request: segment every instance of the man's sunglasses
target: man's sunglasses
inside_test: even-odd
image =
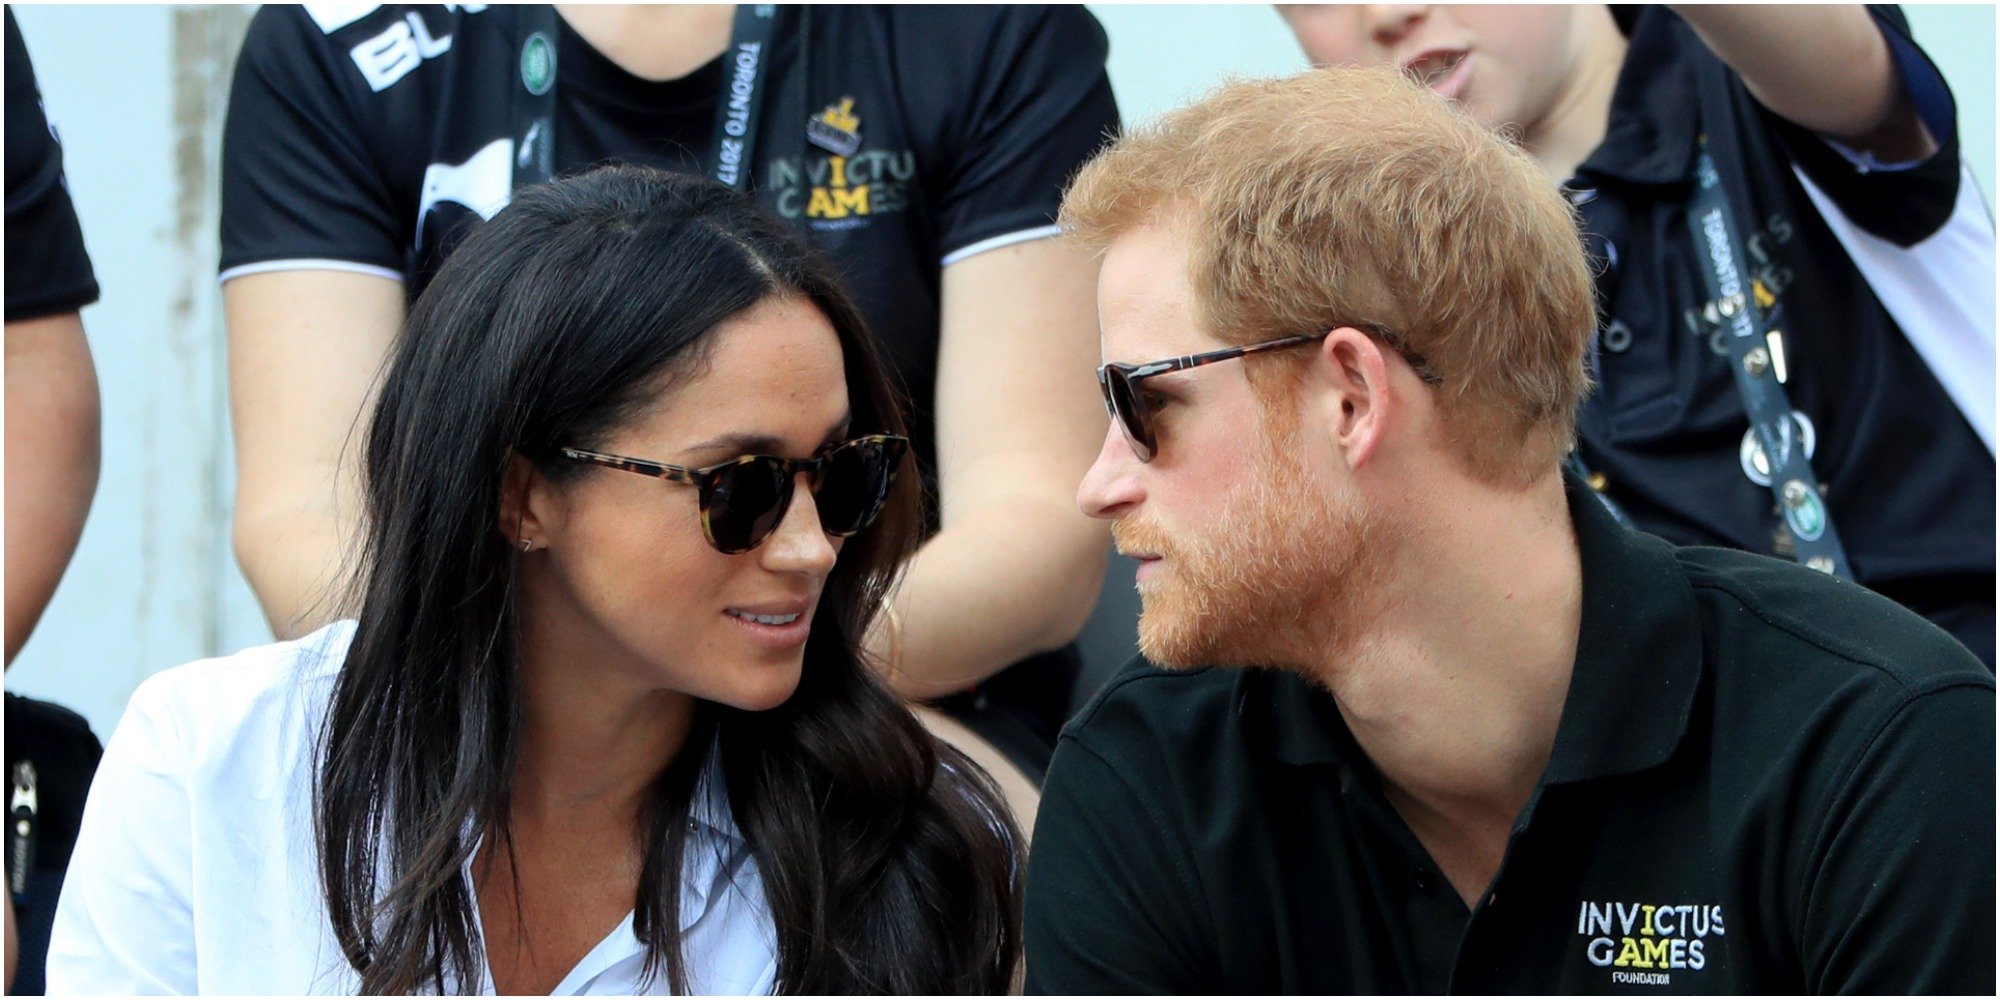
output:
[[[1118,423],[1132,449],[1141,462],[1151,462],[1157,451],[1157,439],[1152,423],[1153,411],[1138,383],[1152,377],[1264,352],[1282,349],[1322,340],[1340,327],[1349,327],[1366,332],[1398,352],[1425,383],[1436,385],[1442,380],[1430,371],[1424,358],[1401,346],[1387,331],[1372,326],[1356,324],[1339,324],[1321,333],[1293,336],[1261,343],[1200,353],[1141,364],[1107,363],[1097,368],[1097,376],[1108,412]]]
[[[832,445],[812,459],[791,459],[754,454],[704,468],[692,468],[570,448],[561,449],[567,459],[696,486],[704,536],[714,548],[726,554],[742,553],[758,547],[781,523],[793,496],[795,477],[804,471],[816,503],[823,531],[838,537],[849,537],[868,527],[882,510],[909,445],[907,438],[887,434],[867,436]]]

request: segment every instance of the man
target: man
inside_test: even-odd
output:
[[[1622,527],[1579,479],[1563,472],[1593,324],[1590,273],[1567,206],[1530,158],[1410,81],[1386,70],[1323,70],[1276,82],[1238,83],[1121,140],[1078,175],[1062,207],[1067,229],[1104,252],[1098,290],[1105,395],[1117,418],[1078,497],[1140,564],[1141,650],[1157,665],[1117,677],[1064,732],[1045,788],[1027,887],[1027,987],[1049,993],[1756,992],[1991,992],[1994,962],[1994,680],[1978,660],[1936,627],[1860,586],[1766,556],[1672,545]]]
[[[5,419],[5,664],[10,665],[34,629],[75,552],[97,485],[100,461],[98,383],[79,310],[98,300],[99,289],[64,178],[62,149],[46,117],[27,49],[10,8],[4,12],[6,136]],[[83,718],[66,708],[7,692],[4,712],[7,825],[6,990],[17,995],[39,994],[55,906],[101,747]]]
[[[1931,619],[1994,665],[1994,231],[1991,214],[1960,157],[1952,95],[1895,8],[1692,5],[1668,7],[1544,6],[1282,6],[1306,53],[1318,64],[1397,66],[1485,123],[1515,135],[1549,180],[1566,186],[1592,242],[1600,315],[1591,368],[1597,386],[1578,416],[1580,471],[1639,528],[1683,545],[1723,545],[1829,567]],[[1705,254],[1688,226],[1704,151],[1719,175],[1717,222],[1726,220],[1747,261],[1761,328],[1734,353],[1709,315]],[[1810,477],[1776,475],[1747,414],[1761,408],[1776,435],[1800,445]],[[1762,378],[1741,379],[1738,361],[1760,347]],[[1785,513],[1803,514],[1804,540]]]

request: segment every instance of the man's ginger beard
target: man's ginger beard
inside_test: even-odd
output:
[[[1227,500],[1220,515],[1176,534],[1130,516],[1112,528],[1120,549],[1164,556],[1163,571],[1143,586],[1138,646],[1147,659],[1162,666],[1263,666],[1308,670],[1348,647],[1361,632],[1376,603],[1373,588],[1381,578],[1382,528],[1354,505],[1312,483],[1299,461],[1297,427],[1266,417],[1250,481]]]

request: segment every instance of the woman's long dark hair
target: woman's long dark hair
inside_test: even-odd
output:
[[[858,312],[837,286],[830,266],[790,231],[717,183],[639,168],[610,167],[518,192],[512,204],[466,238],[413,307],[386,377],[365,449],[367,538],[360,571],[361,611],[324,730],[314,810],[321,882],[334,931],[367,994],[472,988],[484,966],[464,866],[482,830],[496,849],[506,843],[510,791],[523,727],[512,548],[499,531],[503,471],[517,454],[555,480],[585,473],[556,457],[560,446],[593,448],[677,381],[698,378],[710,330],[774,294],[807,298],[829,318],[843,347],[854,434],[903,431],[896,396]],[[907,467],[882,518],[844,545],[813,620],[797,692],[777,709],[749,713],[701,702],[693,733],[656,783],[640,832],[644,855],[634,922],[650,968],[679,993],[689,985],[678,939],[683,834],[698,775],[717,752],[735,819],[755,856],[776,927],[778,990],[790,993],[1003,993],[1019,955],[1019,836],[992,784],[957,752],[935,741],[864,664],[860,641],[916,536],[918,477]]]

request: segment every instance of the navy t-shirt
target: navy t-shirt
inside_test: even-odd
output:
[[[1951,376],[1950,341],[1984,339],[1985,366],[1991,368],[1992,314],[1979,326],[1937,311],[1893,313],[1884,302],[1922,293],[1891,287],[1902,280],[1949,282],[1953,241],[1985,243],[1986,273],[1965,275],[1992,305],[1992,218],[1961,164],[1951,96],[1893,8],[1874,10],[1905,81],[1941,148],[1922,162],[1887,169],[1856,159],[1764,108],[1685,23],[1662,7],[1625,15],[1630,43],[1603,144],[1580,166],[1571,187],[1598,263],[1601,319],[1594,357],[1596,390],[1579,411],[1580,452],[1607,495],[1642,528],[1679,544],[1724,546],[1790,558],[1789,538],[1745,440],[1749,424],[1720,337],[1700,312],[1706,299],[1686,215],[1699,139],[1705,132],[1754,270],[1770,327],[1780,331],[1788,393],[1857,580],[1945,627],[1990,665],[1994,659],[1995,466],[1993,456],[1939,375]],[[1990,407],[1991,371],[1982,376]]]

